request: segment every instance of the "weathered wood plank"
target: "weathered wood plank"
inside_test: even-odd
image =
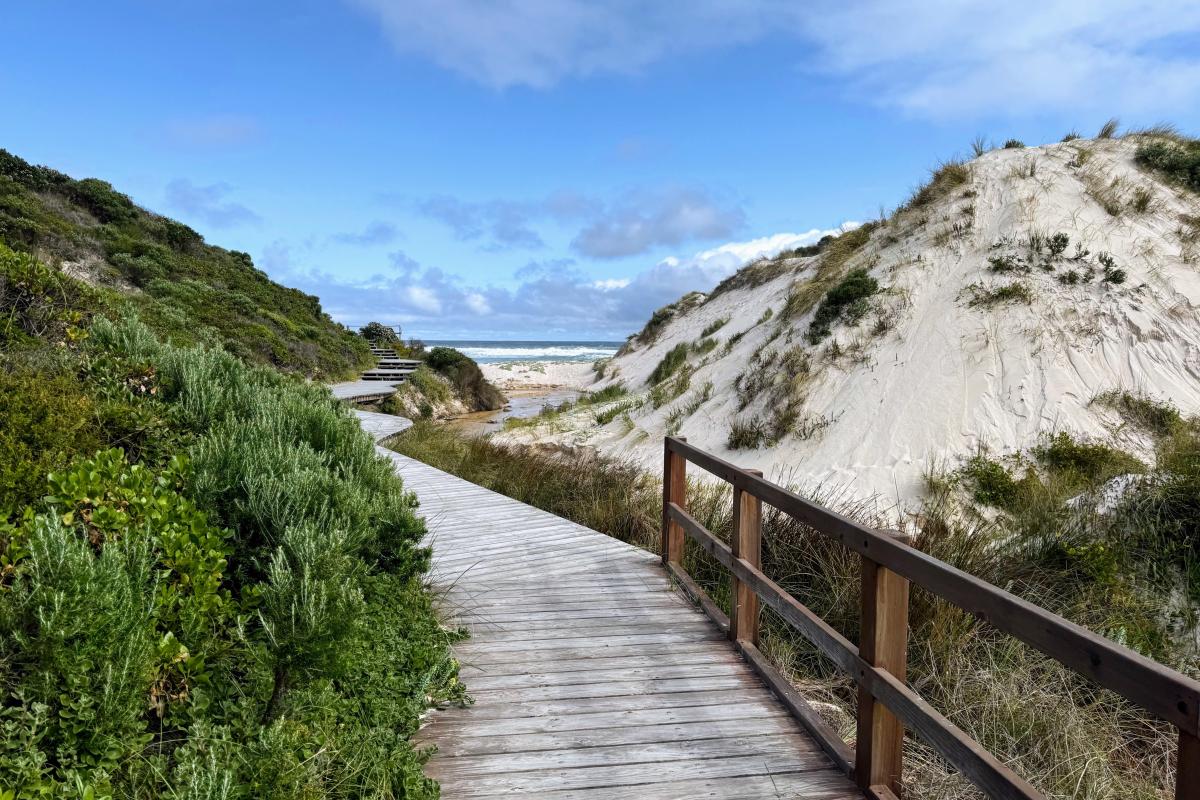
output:
[[[806,763],[821,764],[820,751],[802,735],[792,733],[741,737],[659,742],[631,745],[609,745],[586,748],[576,748],[443,758],[438,761],[438,775],[459,778],[489,775],[493,773],[518,773],[539,770],[567,770],[582,767],[637,765],[705,758],[724,758],[740,756],[784,757],[805,756]]]
[[[520,773],[496,773],[485,782],[477,780],[454,781],[453,776],[440,774],[442,763],[438,762],[430,768],[431,775],[446,782],[448,790],[456,797],[492,797],[533,794],[553,790],[597,788],[609,789],[614,787],[635,786],[639,787],[676,780],[704,778],[737,779],[752,776],[771,776],[790,773],[799,773],[828,768],[828,761],[822,756],[796,754],[774,760],[769,757],[757,756],[670,761],[654,764],[638,764],[529,771]]]
[[[438,748],[425,770],[443,782],[443,797],[635,798],[750,797],[859,798],[852,786],[723,637],[673,585],[656,556],[392,453],[387,455],[420,501],[435,559],[429,576],[444,611],[473,634],[454,648],[475,705],[435,710],[416,740]]]
[[[684,743],[709,739],[738,739],[769,735],[787,735],[796,731],[789,717],[778,713],[774,715],[760,715],[720,720],[707,720],[702,726],[693,723],[640,725],[547,733],[518,734],[483,737],[460,737],[447,730],[435,730],[439,758],[448,758],[460,756],[584,749],[603,746],[624,745],[639,745],[672,742]],[[435,740],[425,738],[431,728],[418,734],[418,743],[425,744]]]

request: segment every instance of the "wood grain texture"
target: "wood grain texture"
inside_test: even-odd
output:
[[[901,682],[906,678],[908,628],[909,581],[864,557],[862,561],[861,625],[859,655],[865,661],[878,669],[885,670]],[[858,700],[856,779],[863,790],[878,785],[886,786],[894,793],[901,792],[904,728],[899,719],[864,688],[860,688]]]
[[[438,748],[425,769],[441,782],[443,798],[531,797],[570,800],[585,798],[798,798],[808,800],[857,800],[863,797],[704,614],[677,589],[657,556],[489,491],[402,456],[382,450],[420,501],[433,551],[432,583],[445,611],[474,634],[454,648],[475,705],[435,710],[417,737],[418,743]],[[683,528],[665,518],[666,528],[676,527],[681,548]],[[682,501],[683,469],[674,484]]]
[[[867,558],[1035,648],[1096,683],[1115,692],[1189,734],[1200,737],[1200,683],[1123,646],[890,537],[824,507],[676,438],[666,437],[663,458],[676,455],[746,491]]]

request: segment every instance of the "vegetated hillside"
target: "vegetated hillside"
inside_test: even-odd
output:
[[[144,209],[103,181],[92,178],[76,180],[50,168],[32,165],[0,149],[0,243],[38,256],[43,262],[97,288],[96,302],[107,309],[131,307],[157,332],[180,344],[215,340],[238,357],[319,378],[349,375],[371,361],[365,343],[323,313],[317,297],[275,283],[254,266],[249,255],[205,243],[199,234],[187,226]]]
[[[415,500],[351,413],[322,386],[244,361],[219,349],[163,344],[139,321],[90,315],[100,291],[0,243],[0,436],[0,658],[4,679],[0,708],[0,798],[278,798],[282,800],[437,797],[437,785],[421,773],[426,757],[408,742],[429,705],[464,699],[449,645],[456,634],[441,627],[423,578],[429,556]]]
[[[803,486],[848,492],[852,497],[907,501],[923,492],[923,475],[956,466],[981,448],[1004,453],[1032,447],[1053,431],[1104,439],[1138,456],[1152,456],[1153,439],[1097,397],[1118,390],[1172,404],[1188,415],[1200,409],[1200,145],[1167,130],[1115,138],[1077,139],[1029,149],[1015,141],[965,162],[947,162],[895,213],[819,244],[748,265],[706,295],[694,294],[659,312],[598,374],[596,389],[619,383],[632,393],[609,414],[580,413],[556,421],[555,431],[524,428],[507,436],[592,445],[654,465],[665,433],[677,434],[748,467],[757,467]]]

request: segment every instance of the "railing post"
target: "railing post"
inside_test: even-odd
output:
[[[733,531],[731,539],[732,557],[742,559],[761,570],[761,499],[735,486],[733,496]],[[735,642],[744,641],[757,646],[759,635],[759,598],[752,588],[743,584],[736,576],[732,577],[728,637]],[[745,470],[749,473],[761,477],[761,470]]]
[[[1200,738],[1180,730],[1177,757],[1177,768],[1175,796],[1176,800],[1200,800]]]
[[[671,520],[667,511],[669,503],[674,503],[682,508],[686,508],[686,459],[671,450],[664,438],[663,514],[662,537],[662,557],[664,564],[681,561],[684,547],[684,532],[681,526]],[[681,437],[679,441],[687,441]]]
[[[901,681],[905,680],[907,655],[909,584],[908,580],[863,556],[862,563],[862,603],[860,656],[871,665],[886,670]],[[902,768],[904,728],[900,721],[867,691],[860,686],[858,696],[857,741],[855,775],[858,785],[865,790],[874,785],[884,785],[899,797]]]

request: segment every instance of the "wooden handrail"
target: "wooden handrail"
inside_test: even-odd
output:
[[[664,557],[675,574],[687,576],[682,567],[682,538],[685,534],[733,574],[737,587],[748,589],[854,680],[860,691],[859,746],[853,773],[863,790],[883,788],[900,795],[899,752],[902,725],[912,729],[990,797],[1040,800],[1043,796],[917,695],[903,680],[903,644],[907,636],[907,584],[909,580],[1022,641],[1180,729],[1176,800],[1200,800],[1200,683],[1192,679],[892,538],[814,503],[790,491],[675,438],[667,437],[664,444]],[[733,485],[736,499],[746,495],[765,502],[862,555],[864,567],[864,613],[877,615],[875,620],[864,619],[863,634],[874,638],[858,648],[760,571],[758,552],[737,554],[688,514],[683,487],[683,464],[691,462]],[[844,742],[829,740],[831,733],[800,708],[796,715],[842,768],[848,768]],[[762,654],[734,633],[735,643],[752,664]],[[889,616],[881,634],[879,613]],[[693,582],[691,591],[704,593]],[[903,614],[892,605],[904,604]],[[872,741],[863,748],[865,735]]]

